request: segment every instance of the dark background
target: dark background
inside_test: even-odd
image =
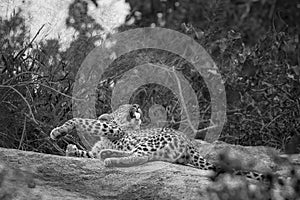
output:
[[[127,18],[128,22],[134,19],[134,23],[121,25],[119,32],[138,27],[160,26],[182,32],[192,37],[210,53],[216,63],[225,82],[227,98],[227,120],[220,139],[233,144],[250,145],[263,145],[277,148],[288,153],[299,152],[300,136],[299,132],[300,108],[299,100],[300,90],[299,80],[300,70],[300,44],[300,3],[295,0],[284,1],[280,0],[184,0],[180,1],[170,0],[128,0],[132,11]],[[95,47],[93,43],[98,37],[88,38],[86,33],[103,28],[87,15],[88,3],[97,5],[96,1],[87,2],[76,0],[69,6],[69,16],[65,23],[78,31],[79,36],[66,51],[59,51],[59,43],[55,40],[49,40],[38,46],[25,36],[26,28],[20,12],[15,13],[9,20],[0,19],[0,143],[0,147],[13,148],[48,153],[62,154],[67,143],[81,144],[77,136],[67,137],[57,144],[48,139],[50,131],[72,117],[72,89],[76,73],[81,63],[88,53]],[[176,55],[151,49],[144,49],[127,54],[118,58],[104,75],[97,92],[98,100],[96,104],[97,115],[111,111],[110,100],[112,90],[108,85],[119,80],[120,74],[134,66],[148,62],[168,65],[175,64],[192,86],[198,98],[201,116],[201,120],[207,119],[199,125],[199,129],[207,127],[210,116],[210,98],[209,93],[200,75],[193,69],[191,65]],[[160,104],[166,109],[168,122],[166,125],[177,129],[180,122],[180,106],[177,98],[167,88],[151,83],[136,90],[132,96],[131,103],[139,103],[144,111],[143,126],[150,127],[152,123],[147,110],[154,104]],[[205,131],[195,137],[204,139]],[[24,53],[27,49],[31,50],[29,55]],[[92,24],[83,29],[83,24]]]

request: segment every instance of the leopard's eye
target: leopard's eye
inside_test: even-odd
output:
[[[136,110],[140,109],[139,105],[137,104],[133,104],[133,108],[137,109]]]

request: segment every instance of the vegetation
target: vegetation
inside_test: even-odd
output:
[[[265,145],[275,147],[289,153],[296,153],[300,140],[299,126],[300,108],[299,96],[300,58],[300,27],[297,23],[299,16],[299,3],[295,0],[286,1],[278,0],[267,1],[263,0],[233,0],[197,1],[185,0],[179,2],[172,0],[162,1],[158,0],[146,1],[129,0],[131,12],[127,19],[127,23],[120,27],[120,31],[138,27],[161,26],[182,32],[192,37],[210,53],[217,65],[225,83],[227,98],[227,120],[220,139],[230,143],[246,145]],[[0,19],[0,120],[0,146],[47,153],[63,154],[63,150],[68,142],[81,143],[77,138],[68,138],[57,144],[50,141],[48,136],[51,129],[72,117],[72,91],[76,73],[85,56],[94,48],[94,41],[99,38],[85,36],[92,30],[102,30],[101,25],[97,24],[86,13],[88,1],[75,0],[69,8],[68,25],[78,31],[79,37],[64,51],[59,50],[59,43],[55,40],[49,40],[37,45],[25,35],[27,28],[18,11],[8,20]],[[115,60],[103,76],[104,82],[98,86],[96,108],[98,115],[111,111],[110,104],[112,89],[107,83],[115,82],[120,79],[120,74],[136,65],[146,63],[163,64],[168,66],[175,65],[193,87],[198,99],[202,122],[197,128],[201,129],[207,127],[210,116],[210,96],[201,76],[193,70],[192,65],[176,55],[151,49],[145,49],[127,54]],[[144,123],[146,127],[150,122],[148,110],[153,104],[161,104],[167,111],[167,119],[173,128],[179,128],[181,108],[175,95],[166,88],[154,84],[141,87],[132,95],[131,102],[139,103],[145,112]],[[203,138],[204,134],[199,134],[196,138]],[[80,26],[88,23],[93,26]]]

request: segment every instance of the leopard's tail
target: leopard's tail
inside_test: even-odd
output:
[[[269,178],[263,173],[255,172],[256,171],[241,170],[237,170],[230,168],[231,169],[222,167],[224,166],[215,165],[209,162],[201,156],[197,149],[191,146],[189,146],[188,149],[188,156],[189,154],[188,164],[190,164],[197,168],[205,170],[212,170],[215,172],[215,176],[226,173],[231,173],[234,175],[247,177],[246,178],[264,182]]]

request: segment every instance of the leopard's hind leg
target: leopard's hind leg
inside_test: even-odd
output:
[[[143,164],[149,161],[149,156],[139,156],[135,154],[131,154],[130,156],[122,157],[116,157],[106,158],[104,161],[104,165],[107,167],[129,167]],[[121,155],[124,153],[126,154],[125,152],[119,151],[114,150],[113,154],[120,156]]]
[[[162,161],[174,163],[178,163],[183,164],[183,163],[187,164],[185,160],[179,159],[182,158],[185,151],[185,146],[184,144],[179,142],[178,147],[178,151],[171,151],[171,147],[168,145],[160,149],[155,149],[155,151],[150,151],[154,149],[150,147],[147,147],[149,148],[144,147],[144,144],[140,144],[136,146],[136,148],[131,151],[121,151],[108,149],[104,150],[101,151],[100,156],[104,160],[105,166],[110,167],[114,166],[115,167],[127,167],[139,165],[143,164],[147,162],[158,161]]]
[[[108,158],[114,158],[127,157],[132,155],[132,152],[118,150],[112,149],[104,149],[100,151],[99,156],[102,160],[104,160]]]

